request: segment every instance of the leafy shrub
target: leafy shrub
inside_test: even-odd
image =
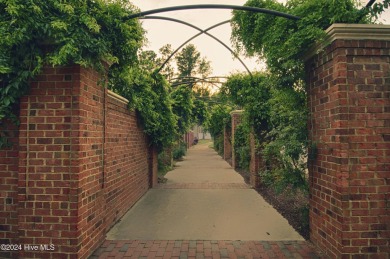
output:
[[[224,153],[224,138],[223,134],[220,134],[213,138],[214,144],[214,146],[213,144],[215,150],[216,150],[219,155],[223,155]]]
[[[241,168],[245,169],[249,168],[250,158],[249,136],[251,131],[253,130],[257,147],[260,151],[265,161],[269,166],[265,172],[262,172],[265,182],[279,189],[282,189],[290,185],[296,188],[306,189],[307,185],[305,181],[306,162],[304,158],[307,157],[307,130],[306,121],[307,117],[305,92],[298,87],[292,88],[281,88],[276,86],[278,81],[275,81],[274,77],[264,74],[256,73],[252,77],[247,75],[234,75],[230,77],[221,89],[222,93],[230,100],[243,106],[244,110],[241,124],[237,127],[234,146],[238,164]]]
[[[143,72],[137,67],[128,67],[121,75],[111,78],[110,81],[109,87],[116,92],[129,100],[129,108],[137,111],[144,129],[144,132],[151,138],[151,142],[161,151],[163,147],[171,144],[176,140],[178,135],[176,126],[177,124],[177,119],[172,110],[172,102],[169,93],[171,88],[163,76],[157,73],[148,74]]]
[[[224,133],[225,127],[227,131],[231,130],[231,118],[230,113],[232,108],[226,105],[217,105],[212,108],[210,116],[208,121],[206,125],[206,128],[210,133],[213,138],[214,144],[214,148],[221,156],[224,152]]]
[[[274,0],[248,0],[246,5],[270,9],[292,14],[302,18],[297,21],[258,13],[235,11],[232,23],[232,38],[237,50],[241,51],[250,56],[264,57],[268,68],[268,74],[255,74],[251,77],[242,75],[232,75],[222,89],[222,93],[228,96],[233,103],[243,106],[245,118],[244,122],[249,129],[253,129],[259,142],[259,146],[269,168],[260,173],[265,182],[281,190],[287,186],[307,190],[307,184],[305,174],[307,167],[306,163],[308,146],[307,115],[308,115],[304,79],[304,62],[302,57],[309,47],[317,41],[321,41],[325,35],[324,30],[334,23],[368,23],[373,15],[368,12],[363,13],[354,0],[331,1],[327,0],[309,0],[305,1],[289,0],[285,5]],[[376,7],[378,12],[387,6],[388,0],[382,6]]]
[[[170,151],[170,149],[165,149],[167,150],[162,150],[162,151],[158,153],[158,172],[164,175],[166,175],[164,174],[170,170],[171,170],[172,164],[172,154]]]
[[[174,149],[172,155],[173,155],[173,159],[178,160],[182,159],[182,157],[186,155],[186,144],[184,142],[180,142]]]
[[[177,131],[180,135],[186,133],[189,129],[193,120],[192,112],[194,108],[193,98],[193,93],[192,89],[185,85],[181,85],[174,89],[170,94],[172,101],[172,109],[177,118]]]

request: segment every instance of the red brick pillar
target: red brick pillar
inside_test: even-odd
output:
[[[232,135],[231,139],[232,147],[232,167],[235,169],[237,166],[237,162],[235,158],[234,143],[234,137],[237,126],[241,123],[242,110],[235,110],[237,111],[233,111],[230,113],[232,118]]]
[[[223,157],[225,161],[227,161],[231,166],[232,150],[232,145],[231,138],[232,134],[231,133],[231,129],[226,127],[224,128],[223,139],[224,140],[223,143],[224,147],[223,151],[224,151]]]
[[[104,87],[98,84],[99,74],[91,70],[76,66],[54,68],[46,67],[42,73],[31,84],[29,95],[25,96],[21,99],[20,118],[18,199],[19,205],[19,244],[25,244],[38,245],[39,251],[24,249],[21,253],[21,257],[51,258],[86,258],[104,236],[98,233],[105,230],[98,227],[102,224],[102,213],[104,213],[104,197],[102,191],[103,177],[104,101]],[[42,247],[49,250],[41,251]]]
[[[189,139],[190,139],[189,134],[188,132],[184,134],[184,140],[187,150],[190,146]]]
[[[310,222],[312,242],[333,258],[388,258],[390,251],[390,94],[390,25],[357,25],[335,24],[327,30],[329,46],[317,48],[306,62],[307,72],[310,139],[314,144],[312,151],[315,157],[309,161],[310,187]]]
[[[149,152],[149,165],[150,183],[150,187],[152,188],[157,186],[158,184],[158,155],[157,148],[153,146],[151,146]]]
[[[193,131],[190,131],[186,134],[188,134],[188,148],[192,147],[194,142],[194,136],[195,138],[194,133]]]
[[[260,187],[261,183],[261,181],[259,173],[260,169],[264,166],[263,160],[259,151],[256,146],[256,142],[254,134],[251,131],[250,136],[250,152],[251,156],[250,165],[250,185],[255,188],[256,188]]]
[[[15,124],[8,120],[4,119],[3,121],[0,121],[0,136],[5,138],[3,139],[9,143],[0,148],[0,205],[0,244],[19,244],[18,235],[18,216],[17,212],[18,206],[18,166],[19,162],[18,153],[19,148],[18,145],[18,139],[19,133],[18,128]],[[11,258],[16,257],[16,253],[9,252],[0,250],[0,258]]]

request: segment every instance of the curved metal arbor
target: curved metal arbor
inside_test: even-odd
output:
[[[210,80],[210,79],[219,78],[227,78],[225,77],[215,77],[217,76],[207,77],[203,78],[190,76],[185,76],[187,77],[181,77],[172,79],[172,80],[179,79],[187,79],[186,81],[182,82],[175,82],[171,83],[171,85],[172,87],[180,85],[191,84],[201,82],[205,82],[215,86],[218,84],[222,84],[225,82],[219,82]]]
[[[165,12],[176,11],[180,10],[201,9],[226,9],[248,11],[269,14],[294,20],[299,20],[300,17],[277,11],[261,8],[246,6],[229,5],[209,4],[201,4],[199,5],[189,5],[169,7],[163,8],[155,9],[134,14],[125,17],[122,19],[130,19],[139,18],[148,19],[148,18],[144,16],[148,15]],[[187,25],[200,31],[199,33],[188,40],[184,43],[170,56],[168,58],[158,70],[159,72],[163,67],[178,50],[193,39],[204,33],[213,38],[223,45],[241,62],[248,72],[251,77],[252,75],[248,68],[238,56],[225,44],[217,38],[206,32],[216,27],[226,23],[230,21],[225,21],[215,25],[205,30],[201,30],[201,29],[188,23],[178,20],[170,18],[154,17],[149,18],[150,19],[161,19],[173,21],[181,23]]]
[[[210,30],[227,23],[231,21],[232,20],[227,20],[219,23],[208,28],[204,30],[203,30],[198,27],[184,21],[172,18],[157,16],[146,16],[148,17],[143,17],[140,19],[157,19],[170,21],[179,23],[193,28],[199,31],[199,33],[195,35],[186,41],[182,44],[173,52],[172,53],[160,67],[158,70],[158,73],[162,69],[171,58],[183,47],[188,43],[197,37],[203,34],[205,34],[214,39],[222,45],[231,52],[234,56],[234,57],[238,59],[245,68],[249,74],[251,74],[250,70],[248,68],[242,60],[232,49],[219,39],[213,35],[207,32]]]
[[[272,10],[261,8],[246,6],[229,5],[209,4],[201,4],[199,5],[192,5],[178,6],[170,7],[155,9],[134,14],[133,14],[123,18],[125,19],[129,19],[138,18],[146,15],[165,12],[182,10],[199,9],[226,9],[239,10],[255,12],[260,13],[264,13],[282,17],[289,19],[298,20],[300,19],[300,17]]]

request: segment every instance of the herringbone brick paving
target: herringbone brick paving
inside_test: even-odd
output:
[[[275,242],[269,241],[213,241],[160,241],[145,241],[133,240],[131,241],[107,240],[89,259],[118,258],[123,258],[146,259],[152,258],[169,259],[208,259],[231,258],[241,259],[270,258],[286,259],[295,258],[319,259],[322,258],[313,248],[308,242],[302,241],[279,241]]]

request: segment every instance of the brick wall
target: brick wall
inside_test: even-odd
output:
[[[22,251],[13,257],[60,258],[86,258],[103,241],[108,230],[148,189],[156,181],[157,163],[157,155],[139,126],[135,114],[127,110],[126,100],[110,93],[98,83],[101,78],[95,71],[77,66],[54,68],[46,67],[41,75],[31,82],[31,91],[21,99],[19,134],[17,129],[11,129],[10,133],[16,143],[12,148],[1,150],[0,168],[6,177],[1,179],[2,215],[0,233],[4,242],[26,245],[54,244],[54,251]]]
[[[190,131],[188,132],[183,135],[183,139],[186,144],[187,149],[193,146],[195,136],[193,131]]]
[[[80,80],[75,82],[72,105],[74,112],[73,114],[77,114],[73,124],[71,148],[72,152],[75,156],[72,160],[76,174],[72,173],[77,187],[77,212],[77,232],[78,242],[76,247],[71,247],[77,252],[78,256],[83,257],[87,256],[91,250],[95,248],[96,242],[103,241],[104,236],[108,222],[106,206],[107,200],[105,196],[105,159],[104,155],[105,129],[105,111],[104,107],[106,95],[103,86],[98,85],[99,79],[99,74],[90,69],[79,68],[80,74]]]
[[[223,138],[224,141],[223,142],[224,147],[223,152],[224,152],[223,155],[224,160],[228,162],[231,166],[232,164],[232,139],[231,141],[232,133],[230,127],[229,128],[225,127],[224,129]]]
[[[18,244],[26,245],[55,244],[56,250],[51,254],[52,258],[67,258],[67,254],[76,253],[77,246],[80,242],[77,234],[78,200],[77,194],[78,186],[75,176],[79,168],[76,138],[78,132],[76,120],[80,120],[80,112],[73,108],[73,101],[77,101],[80,91],[77,86],[80,80],[81,74],[78,67],[54,68],[46,67],[43,72],[31,85],[29,95],[22,97],[20,104],[19,151],[18,212]],[[30,252],[25,250],[20,253],[20,257],[39,257],[36,252]]]
[[[310,116],[309,124],[310,132],[310,140],[317,144],[317,158],[309,161],[310,187],[310,214],[311,240],[332,258],[388,258],[390,250],[390,131],[390,40],[380,40],[382,31],[387,37],[390,33],[390,26],[334,25],[327,31],[332,43],[321,52],[307,61],[307,67]]]
[[[139,126],[135,112],[128,111],[127,102],[114,97],[110,94],[107,101],[106,118],[106,142],[105,151],[106,155],[105,160],[105,178],[104,185],[106,204],[104,209],[108,212],[106,226],[110,227],[123,216],[126,211],[148,190],[150,185],[149,168],[149,143],[147,137]]]
[[[259,172],[262,167],[264,167],[264,163],[261,155],[260,152],[256,146],[256,143],[254,134],[251,131],[250,136],[250,156],[251,156],[249,169],[250,177],[250,185],[255,188],[256,188],[260,187],[261,183]]]
[[[13,244],[17,239],[18,231],[17,233],[18,219],[17,209],[18,201],[18,166],[19,162],[18,155],[18,137],[19,133],[17,127],[9,121],[4,121],[0,123],[1,136],[7,137],[10,143],[14,143],[12,146],[0,149],[0,195],[0,244]],[[4,252],[2,256],[11,257],[11,253]]]

